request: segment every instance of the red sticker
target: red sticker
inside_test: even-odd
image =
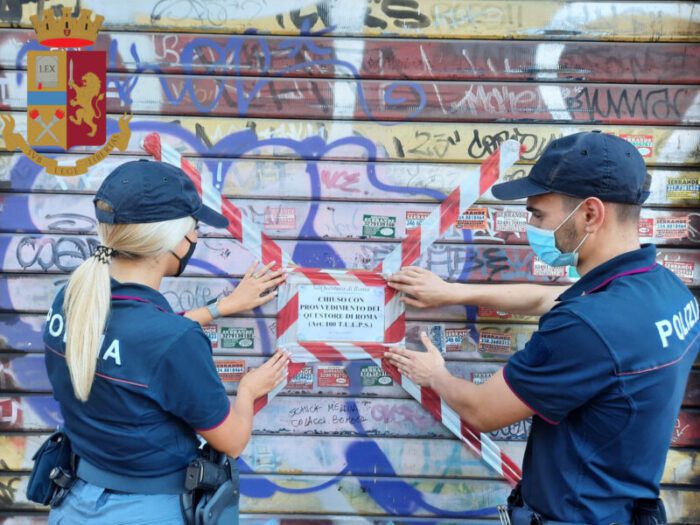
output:
[[[23,408],[20,404],[18,398],[2,398],[0,401],[0,423],[2,423],[5,429],[12,429],[19,428],[22,426],[24,419]]]
[[[638,228],[638,232],[640,237],[650,238],[654,237],[654,218],[640,218]]]
[[[456,222],[456,227],[460,229],[474,230],[477,229],[487,229],[488,223],[488,212],[487,208],[470,208],[463,213],[460,214]]]
[[[235,382],[240,381],[246,370],[246,365],[245,360],[217,360],[215,363],[216,370],[223,382]]]
[[[619,136],[634,145],[643,158],[653,157],[653,135],[642,135],[624,134],[620,134]]]
[[[349,378],[343,366],[318,366],[318,383],[319,387],[349,387]]]
[[[512,351],[512,338],[511,334],[491,331],[482,331],[479,336],[479,342],[478,346],[479,352],[493,354],[510,354]]]

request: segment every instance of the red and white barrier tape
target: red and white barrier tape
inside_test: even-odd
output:
[[[143,139],[143,148],[156,159],[180,167],[187,174],[194,183],[205,205],[224,215],[230,221],[227,229],[236,240],[259,261],[266,265],[274,261],[278,267],[287,267],[292,263],[292,259],[277,243],[264,233],[233,204],[218,191],[214,186],[211,174],[202,175],[196,168],[173,147],[162,143],[159,133],[151,133]]]
[[[478,179],[474,177],[465,177],[460,186],[453,190],[429,216],[425,218],[419,226],[408,232],[401,244],[385,257],[375,270],[389,276],[402,268],[412,264],[428,251],[429,247],[443,236],[446,231],[456,223],[461,213],[465,212],[474,204],[481,194],[485,193],[519,158],[522,145],[514,140],[509,140],[502,143],[499,149],[482,162]]]
[[[387,287],[385,306],[390,319],[383,344],[317,343],[287,343],[294,357],[289,366],[287,380],[268,394],[254,401],[256,413],[269,403],[307,363],[322,361],[337,361],[371,359],[380,366],[432,415],[461,440],[486,463],[511,483],[517,483],[521,477],[521,470],[488,436],[472,429],[430,388],[420,387],[399,373],[395,367],[381,358],[388,345],[402,343],[405,332],[405,315],[398,301],[398,293]],[[465,211],[486,191],[518,160],[521,149],[519,142],[508,140],[481,164],[479,179],[467,178],[415,229],[408,233],[406,239],[378,265],[375,271],[388,275],[397,271],[403,266],[412,264],[457,221],[460,214]],[[266,235],[214,187],[211,176],[202,176],[191,163],[172,147],[161,142],[159,133],[151,133],[143,140],[143,148],[156,159],[180,167],[193,181],[205,204],[226,216],[230,223],[227,229],[243,247],[264,264],[274,261],[281,267],[290,267],[292,259],[277,243]],[[282,348],[298,316],[296,294],[283,298],[278,318],[278,342]],[[294,267],[291,272],[306,277],[310,284],[339,284],[330,270],[313,270]],[[378,285],[376,273],[350,270],[342,274],[351,276],[366,285]]]

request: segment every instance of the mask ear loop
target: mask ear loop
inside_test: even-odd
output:
[[[573,253],[578,253],[578,251],[590,234],[590,232],[587,232],[583,239],[581,241],[578,245],[573,251]]]
[[[563,226],[573,215],[582,205],[585,201],[585,199],[580,202],[560,224],[559,226],[552,231],[555,232]]]
[[[585,201],[585,198],[571,212],[553,232],[554,233],[565,224],[582,205]],[[578,251],[590,234],[588,231],[584,237],[577,246],[571,253],[578,255]]]
[[[196,244],[196,241],[191,241],[187,235],[190,233],[188,233],[182,238],[188,242],[188,249],[192,244]],[[170,253],[179,260],[183,260],[172,250],[170,250]],[[192,230],[195,231],[197,230]]]
[[[184,258],[179,257],[173,250],[170,250],[170,252],[179,262],[181,264]],[[189,248],[196,244],[196,241],[191,241],[187,235],[185,235],[184,239],[188,241],[189,245]]]

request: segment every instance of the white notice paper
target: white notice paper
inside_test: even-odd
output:
[[[299,300],[298,333],[298,341],[339,342],[383,342],[385,329],[384,304],[385,294],[384,287],[355,285],[311,285],[305,284],[298,287]]]

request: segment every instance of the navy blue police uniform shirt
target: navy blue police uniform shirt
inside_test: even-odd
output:
[[[209,430],[221,424],[229,414],[230,404],[214,365],[210,341],[196,322],[174,313],[163,295],[148,286],[111,280],[112,288],[111,308],[103,341],[97,360],[96,376],[87,402],[81,402],[74,395],[65,356],[65,318],[63,312],[64,289],[59,292],[48,315],[44,333],[45,359],[54,397],[60,405],[65,427],[76,453],[98,467],[117,474],[144,477],[166,475],[185,468],[195,456],[198,443],[194,430]]]
[[[689,290],[672,272],[656,263],[655,245],[644,245],[641,249],[623,254],[593,269],[559,297],[556,306],[540,319],[539,327],[525,348],[513,356],[504,369],[504,377],[515,394],[535,412],[523,464],[522,494],[526,503],[549,519],[592,524],[629,523],[633,499],[658,497],[660,481],[690,369],[698,353],[700,329],[698,303]]]

